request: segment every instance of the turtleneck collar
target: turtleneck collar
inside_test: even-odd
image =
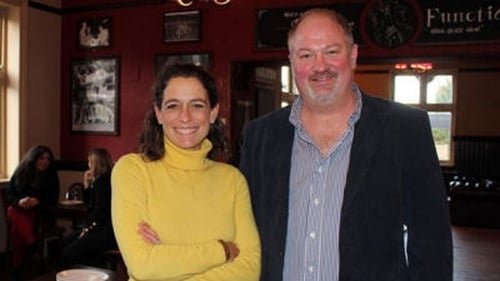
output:
[[[161,160],[165,162],[169,165],[180,169],[187,170],[201,170],[206,168],[210,161],[207,157],[208,153],[212,148],[212,144],[207,138],[203,141],[200,149],[196,150],[189,150],[181,148],[172,143],[168,138],[164,137],[165,150],[165,154],[163,160]]]

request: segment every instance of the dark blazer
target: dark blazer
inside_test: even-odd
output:
[[[356,122],[340,222],[340,258],[339,281],[397,281],[410,280],[415,281],[452,280],[452,244],[448,211],[445,199],[445,187],[435,150],[427,114],[420,110],[362,94],[363,105],[360,120]],[[281,281],[282,277],[287,227],[289,184],[292,144],[294,136],[294,127],[289,123],[290,106],[253,121],[247,125],[241,152],[240,168],[248,180],[255,216],[262,242],[262,281]],[[403,234],[403,224],[408,226],[408,240],[407,249],[409,266],[406,265]]]

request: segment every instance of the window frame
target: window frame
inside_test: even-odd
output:
[[[21,156],[21,146],[23,138],[21,131],[23,118],[22,111],[22,106],[24,95],[26,91],[26,79],[24,74],[26,59],[26,52],[25,45],[21,42],[26,42],[27,30],[26,16],[28,7],[26,2],[22,1],[4,0],[0,0],[0,10],[2,11],[3,25],[1,53],[3,63],[3,82],[0,86],[0,136],[0,182],[7,182],[17,166]]]
[[[6,24],[7,10],[4,6],[0,5],[0,156],[0,179],[8,177],[7,166],[7,122],[7,102],[6,83],[7,79],[6,74],[6,64],[5,66],[6,58]]]

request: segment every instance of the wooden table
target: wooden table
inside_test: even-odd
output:
[[[51,227],[55,225],[57,220],[63,219],[71,221],[74,229],[75,227],[87,219],[88,214],[88,210],[84,204],[74,205],[67,205],[59,204],[56,206],[45,206],[41,208],[42,220],[42,227]]]

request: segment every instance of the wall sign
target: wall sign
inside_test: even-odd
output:
[[[256,43],[257,48],[287,48],[287,34],[293,20],[297,18],[305,11],[314,7],[310,6],[304,6],[302,7],[281,8],[265,9],[261,9],[257,11],[257,45]],[[338,5],[329,5],[324,8],[332,8],[345,16],[350,22],[353,28],[355,42],[359,42],[358,24],[356,19],[359,19],[364,4],[342,4]]]
[[[365,42],[373,46],[392,48],[399,47],[410,43],[416,39],[420,31],[422,18],[418,4],[415,0],[372,0],[364,7],[360,21],[360,31]]]
[[[444,0],[372,0],[365,3],[342,4],[328,5],[323,7],[333,9],[345,16],[352,25],[355,42],[361,45],[366,45],[383,48],[396,48],[412,44],[454,44],[500,42],[500,0],[466,1]],[[300,16],[303,12],[313,7],[309,6],[299,7],[263,9],[257,10],[257,23],[256,44],[257,48],[287,48],[287,33],[293,20]]]
[[[484,0],[482,1],[445,1],[441,2],[433,1],[427,1],[420,3],[424,19],[422,31],[418,39],[418,43],[467,43],[490,42],[500,42],[500,0]]]

